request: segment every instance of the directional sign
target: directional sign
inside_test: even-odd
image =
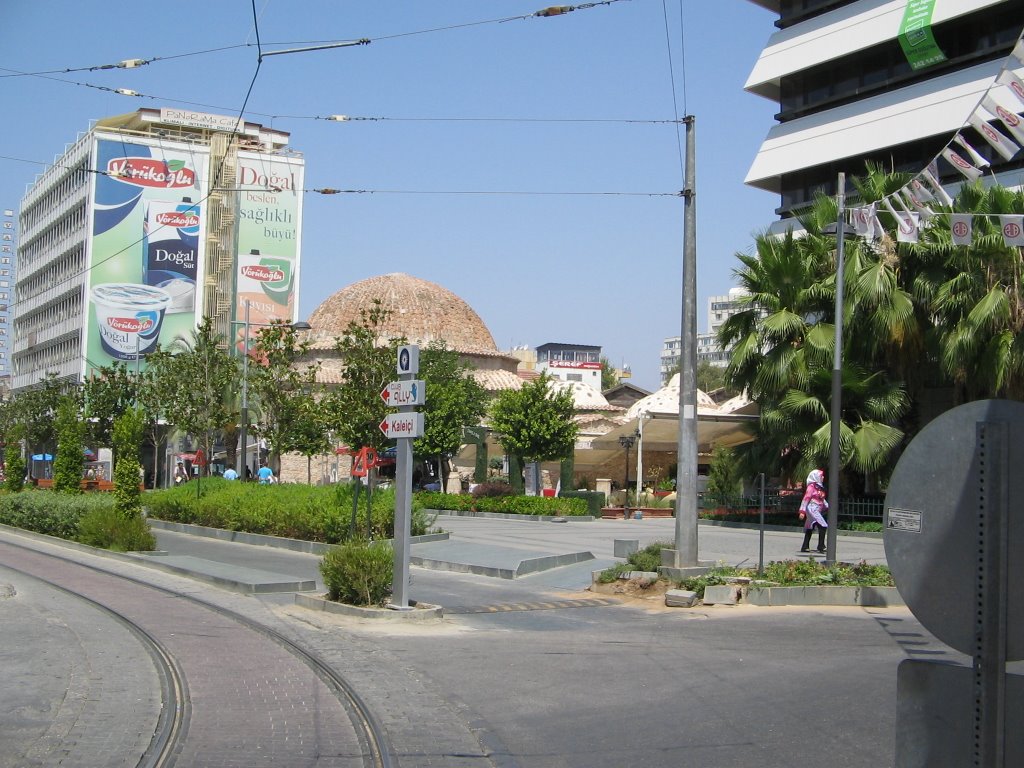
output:
[[[380,394],[385,403],[396,407],[420,405],[425,404],[425,386],[422,380],[411,380],[409,381],[398,381],[390,382]]]
[[[419,372],[419,347],[416,345],[404,345],[398,347],[396,371],[399,374],[409,374],[414,375]]]
[[[423,435],[423,414],[418,412],[390,414],[378,425],[380,429],[388,438],[417,438]]]

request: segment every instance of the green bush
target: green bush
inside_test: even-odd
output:
[[[77,540],[85,545],[118,551],[153,551],[156,547],[156,542],[146,522],[141,516],[125,517],[112,506],[88,510],[79,521]]]
[[[78,494],[82,492],[81,485],[84,464],[83,445],[85,425],[80,416],[79,404],[73,396],[63,396],[57,409],[56,422],[58,441],[56,455],[53,462],[53,490],[59,493]]]
[[[514,495],[514,491],[509,483],[502,480],[493,480],[481,483],[475,486],[471,494],[474,497],[478,498],[483,497],[506,496]]]
[[[26,470],[26,462],[22,455],[20,444],[15,441],[9,441],[5,447],[4,455],[5,467],[5,488],[13,493],[19,492],[23,489]]]
[[[145,492],[143,502],[150,516],[161,520],[329,543],[340,543],[348,538],[352,509],[352,486],[348,483],[331,486],[310,486],[298,484],[263,485],[212,478],[205,478],[178,487]],[[375,489],[372,498],[372,532],[374,538],[393,538],[394,489]],[[412,505],[411,535],[427,534],[433,520],[414,497]],[[364,488],[360,495],[357,519],[357,536],[365,537],[367,528],[366,497]]]
[[[620,575],[633,571],[658,572],[661,565],[661,549],[672,548],[675,543],[658,541],[650,544],[644,548],[630,554],[625,563],[618,564],[601,572],[598,578],[599,583],[611,583],[617,580]]]
[[[78,540],[82,520],[95,513],[107,512],[114,513],[114,499],[108,494],[61,494],[48,490],[31,490],[18,493],[0,494],[0,523],[69,540]]]
[[[597,518],[600,518],[602,514],[602,509],[606,504],[606,497],[603,492],[583,490],[576,490],[572,491],[562,491],[559,498],[578,498],[586,501],[588,508],[588,514]]]
[[[362,606],[383,606],[391,594],[393,571],[393,550],[389,543],[378,541],[368,543],[361,541],[353,541],[336,547],[326,554],[320,563],[320,570],[328,590],[328,598],[333,601]]]
[[[519,495],[509,496],[488,496],[478,497],[468,494],[448,494],[436,492],[419,492],[414,495],[414,500],[426,509],[461,511],[473,511],[510,514],[556,516],[581,516],[589,514],[586,500],[579,498],[528,496]]]

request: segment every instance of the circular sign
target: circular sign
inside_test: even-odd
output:
[[[1015,573],[1014,566],[1024,555],[1024,516],[1019,514],[1024,492],[1024,427],[1024,403],[1000,400],[983,400],[959,406],[934,419],[913,439],[895,467],[885,501],[884,543],[886,558],[902,597],[917,619],[939,639],[962,653],[973,654],[978,613],[978,575],[984,571],[982,536],[996,536],[994,527],[982,528],[992,517],[985,513],[985,499],[999,499],[1001,489],[991,485],[1006,482],[1006,551],[1008,573]],[[1007,603],[1006,639],[1008,661],[1024,659],[1024,591],[991,582],[985,589],[1006,589]],[[978,431],[981,423],[1002,423],[1008,426],[1004,453],[979,444]],[[1006,468],[1006,472],[995,471],[995,461]]]

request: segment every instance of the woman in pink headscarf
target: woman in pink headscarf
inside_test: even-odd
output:
[[[826,530],[828,526],[825,517],[825,513],[828,507],[824,486],[824,474],[822,470],[816,469],[810,472],[807,478],[805,492],[800,507],[800,519],[804,520],[805,532],[800,552],[809,552],[810,539],[813,531],[817,528],[818,534],[818,540],[817,553],[826,554],[825,541]]]

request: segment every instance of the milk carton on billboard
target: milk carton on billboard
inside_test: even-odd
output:
[[[168,200],[152,200],[148,202],[144,227],[144,284],[164,289],[171,297],[171,302],[167,309],[167,313],[194,312],[198,270],[198,235],[200,227],[199,206],[191,202],[191,197],[183,197],[180,201]]]

